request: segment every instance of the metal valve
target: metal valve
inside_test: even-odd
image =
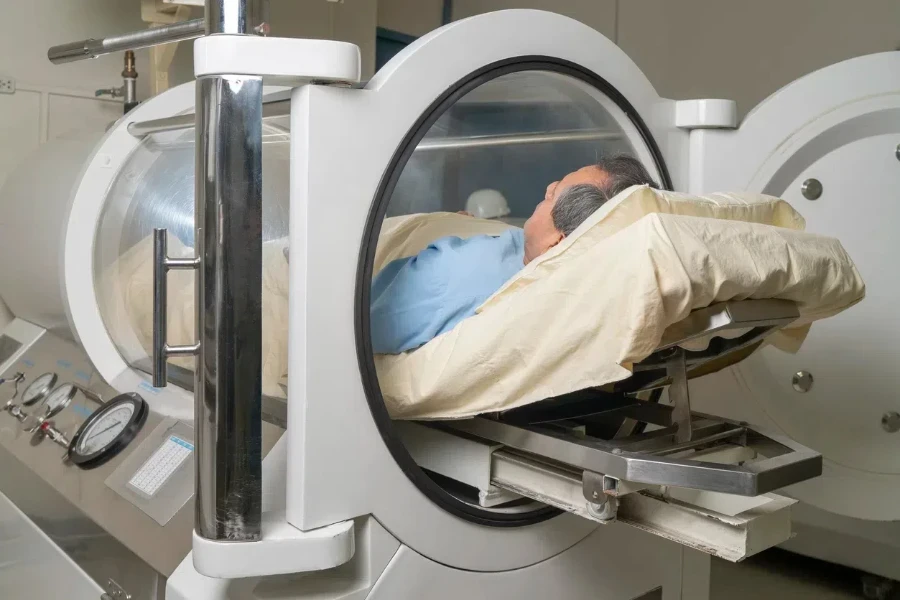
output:
[[[30,427],[25,430],[27,433],[32,434],[36,433],[40,431],[45,422],[47,422],[47,417],[43,416],[34,418],[34,424]],[[22,418],[21,422],[25,422]]]
[[[24,423],[30,416],[28,413],[24,412],[18,404],[14,404],[11,399],[5,404],[4,408],[10,415],[17,419],[20,423]]]
[[[21,410],[21,406],[13,402],[18,394],[18,387],[21,382],[24,381],[24,374],[17,372],[10,378],[4,378],[0,379],[0,385],[9,382],[13,382],[15,387],[13,394],[8,400],[2,408],[6,411],[21,423],[25,421],[29,416],[28,414]]]
[[[108,88],[104,88],[95,90],[95,96],[98,97],[105,96],[109,96],[112,98],[119,98],[125,96],[125,86],[123,86]]]
[[[64,433],[55,428],[55,424],[51,419],[46,421],[42,421],[37,430],[36,434],[42,438],[46,437],[50,439],[54,442],[68,449],[70,441]]]

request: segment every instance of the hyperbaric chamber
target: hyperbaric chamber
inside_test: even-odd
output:
[[[95,156],[96,135],[85,142],[49,142],[34,161],[11,177],[1,196],[14,209],[0,247],[6,253],[23,246],[31,224],[43,218],[53,223],[38,230],[60,232],[44,239],[39,252],[0,267],[0,281],[5,297],[17,316],[54,330],[80,332],[73,319],[99,317],[104,328],[81,338],[109,338],[101,353],[118,365],[102,375],[115,379],[122,367],[145,374],[150,373],[152,268],[149,242],[154,228],[167,228],[172,253],[187,252],[194,246],[194,132],[186,127],[157,131],[136,137],[127,132],[128,117],[115,124],[100,145],[105,155],[117,136],[125,138],[121,155]],[[402,170],[387,207],[386,216],[465,209],[465,199],[482,188],[497,188],[508,200],[509,218],[522,223],[540,200],[547,184],[607,153],[635,153],[632,142],[594,92],[583,82],[559,73],[526,71],[507,74],[479,85],[449,107],[429,129]],[[290,175],[290,129],[289,102],[280,91],[272,91],[266,99],[267,116],[263,119],[263,243],[287,239],[288,230]],[[100,207],[94,223],[85,222],[81,230],[66,223],[75,194],[91,186],[98,179],[93,205]],[[191,83],[152,100],[168,114],[190,110]],[[80,266],[64,249],[65,237],[92,236],[90,264]],[[84,285],[92,285],[94,305],[71,300],[72,293],[35,301],[33,291],[44,288],[64,291],[68,284],[76,295]],[[183,388],[192,388],[192,359],[175,359],[168,378]],[[181,332],[170,335],[169,343],[188,343],[193,321],[192,311],[175,305],[169,310],[184,321]],[[278,372],[271,371],[267,393],[283,396],[283,386],[276,385],[287,374],[282,360]],[[173,285],[192,286],[193,273],[175,273]],[[665,168],[651,161],[650,169],[657,178]],[[80,273],[67,281],[65,263]],[[352,177],[356,165],[346,164],[347,177]],[[35,192],[51,184],[53,190]],[[25,200],[36,195],[40,203]]]
[[[537,523],[532,533],[483,531],[484,519],[465,522],[422,499],[422,494],[392,462],[366,411],[354,347],[354,284],[360,244],[371,240],[383,217],[439,210],[458,211],[471,193],[484,188],[498,189],[508,201],[512,219],[527,217],[548,182],[597,158],[598,153],[625,152],[638,156],[663,186],[688,188],[688,133],[676,127],[674,103],[660,99],[638,69],[607,40],[597,42],[579,26],[571,40],[566,38],[558,60],[516,54],[519,44],[529,51],[531,40],[509,37],[508,46],[483,47],[431,80],[420,79],[449,51],[438,36],[425,40],[378,76],[365,92],[311,86],[310,97],[326,123],[346,122],[335,131],[304,131],[312,170],[319,152],[332,163],[318,172],[306,193],[320,200],[308,222],[309,253],[334,253],[337,271],[330,280],[328,260],[321,260],[308,275],[310,306],[334,305],[316,332],[319,342],[333,334],[334,344],[323,344],[298,370],[309,375],[298,394],[305,399],[333,396],[336,402],[314,404],[309,422],[293,422],[310,458],[307,473],[287,473],[288,486],[303,503],[292,515],[305,530],[362,514],[377,514],[394,534],[430,559],[463,569],[514,569],[541,559],[552,545],[560,552],[585,535],[586,529],[562,517],[551,524]],[[136,136],[128,131],[129,121],[163,119],[193,110],[193,85],[189,84],[155,97],[113,127],[92,153],[79,150],[87,165],[59,187],[74,190],[25,209],[36,216],[54,214],[58,235],[49,236],[41,254],[25,255],[15,270],[0,268],[0,290],[17,315],[40,324],[69,323],[103,378],[119,389],[141,388],[154,396],[155,408],[186,419],[192,414],[189,373],[170,368],[174,386],[156,392],[148,385],[148,334],[131,319],[138,312],[146,322],[150,299],[107,286],[104,279],[126,254],[148,239],[154,227],[167,227],[171,239],[186,248],[193,244],[193,143],[190,131],[171,129]],[[263,239],[272,242],[288,236],[288,192],[303,174],[289,170],[289,141],[293,122],[284,111],[264,119],[263,184]],[[27,227],[0,238],[0,250],[9,255],[26,246]],[[309,423],[340,423],[358,434],[358,439],[344,440]],[[31,300],[39,287],[61,289],[49,310]],[[426,520],[442,531],[441,539],[425,539],[415,520]],[[345,477],[335,482],[334,467],[323,457],[342,457]],[[5,202],[28,207],[27,193],[5,194]],[[374,198],[382,212],[366,223],[361,213],[370,210]],[[410,115],[390,103],[407,99],[414,110]],[[487,17],[483,27],[502,25],[502,18]],[[583,75],[592,69],[609,77],[609,81]],[[343,203],[353,200],[352,214],[342,215]],[[340,231],[339,244],[326,238],[330,231]],[[288,100],[272,96],[269,108]],[[38,189],[37,182],[11,189]],[[551,531],[549,546],[539,536]],[[360,488],[373,491],[365,495],[352,491]],[[362,464],[369,455],[375,467]],[[582,38],[596,44],[576,44]]]

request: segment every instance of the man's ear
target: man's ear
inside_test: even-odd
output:
[[[557,230],[554,234],[554,238],[552,239],[552,243],[549,244],[548,249],[552,248],[559,244],[566,236],[561,232]]]

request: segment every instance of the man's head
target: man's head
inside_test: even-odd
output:
[[[628,187],[645,184],[657,187],[644,167],[637,159],[623,154],[602,158],[598,163],[584,167],[547,186],[544,197],[524,226],[525,238],[525,264],[547,251],[573,232],[576,228],[607,201]]]

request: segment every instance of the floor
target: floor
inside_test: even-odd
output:
[[[862,574],[858,571],[807,558],[781,550],[772,550],[737,564],[713,558],[711,577],[711,600],[747,600],[754,599],[777,600],[783,599],[810,600],[839,600],[867,598],[863,593]],[[900,590],[878,599],[879,600],[900,600]]]

